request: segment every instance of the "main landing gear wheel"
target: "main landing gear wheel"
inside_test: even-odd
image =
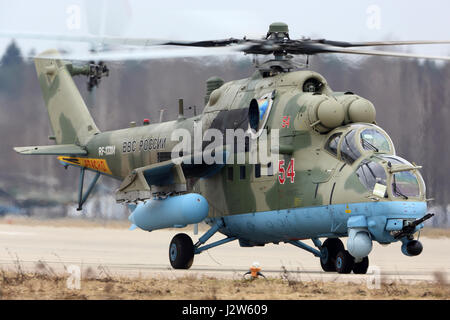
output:
[[[369,260],[368,257],[364,257],[362,261],[358,263],[354,263],[353,269],[353,273],[358,274],[366,274],[368,269],[369,264]]]
[[[342,250],[340,251],[339,251],[336,257],[335,266],[337,272],[343,274],[347,274],[351,272],[354,266],[354,257],[350,255],[350,253],[346,250]]]
[[[332,272],[336,271],[335,263],[336,257],[339,251],[343,251],[344,250],[344,246],[341,240],[337,238],[327,238],[322,245],[322,247],[321,251],[324,255],[324,257],[319,259],[323,270],[327,272]]]
[[[174,269],[188,269],[192,266],[194,257],[194,245],[191,238],[187,234],[181,233],[174,236],[170,244],[169,251],[169,258],[171,265]]]

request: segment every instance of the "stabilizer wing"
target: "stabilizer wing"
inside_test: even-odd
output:
[[[27,155],[59,155],[63,156],[78,155],[87,155],[87,151],[81,147],[74,144],[67,144],[63,145],[39,146],[15,147],[14,150],[20,154]]]

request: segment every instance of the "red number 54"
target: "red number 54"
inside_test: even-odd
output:
[[[279,160],[279,170],[278,179],[280,184],[284,184],[286,180],[286,179],[290,179],[290,183],[294,183],[295,173],[295,166],[294,159],[291,159],[288,166],[287,171],[285,170],[284,165],[285,165],[284,160]]]

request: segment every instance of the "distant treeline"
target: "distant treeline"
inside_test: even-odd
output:
[[[449,179],[450,165],[450,65],[411,59],[385,58],[375,57],[360,59],[355,62],[328,56],[312,57],[310,68],[323,74],[334,91],[351,91],[372,101],[377,109],[377,123],[389,133],[395,143],[397,154],[423,167],[422,173],[427,184],[427,196],[436,199],[429,205],[446,207],[450,202],[450,183]],[[207,78],[217,75],[227,81],[249,77],[254,70],[249,58],[241,59],[232,58],[162,59],[155,61],[114,63],[109,65],[111,72],[109,78],[104,78],[93,96],[86,91],[86,78],[76,78],[77,83],[90,108],[100,130],[105,131],[127,127],[130,121],[140,122],[147,117],[152,122],[159,122],[160,110],[164,108],[163,121],[175,119],[178,111],[177,102],[179,98],[184,98],[187,116],[193,115],[194,105],[198,113],[203,110]],[[48,196],[56,190],[76,191],[77,170],[65,171],[53,157],[31,157],[17,156],[11,147],[17,146],[49,144],[48,136],[52,134],[32,61],[24,61],[20,56],[20,51],[13,42],[0,60],[0,143],[2,154],[0,165],[0,187],[9,185],[15,195],[38,188],[40,196]],[[441,223],[448,223],[446,214]]]

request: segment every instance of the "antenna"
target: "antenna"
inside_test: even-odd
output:
[[[179,111],[178,120],[183,120],[185,119],[184,114],[184,101],[183,99],[179,99]]]

